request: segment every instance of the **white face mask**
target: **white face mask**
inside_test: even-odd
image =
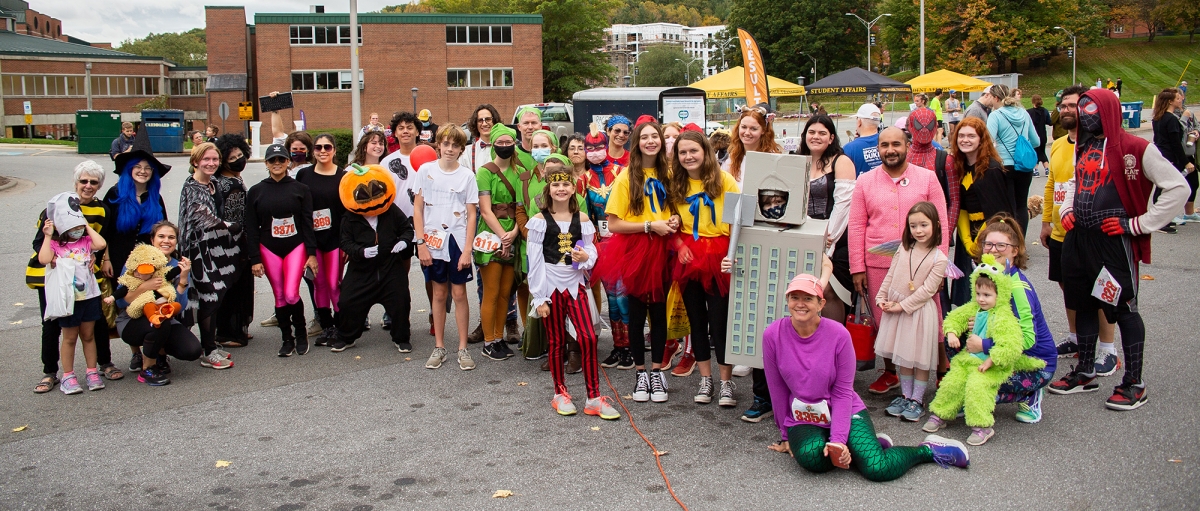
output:
[[[667,153],[669,154],[672,152],[676,139],[675,137],[667,137],[665,140],[665,148]]]

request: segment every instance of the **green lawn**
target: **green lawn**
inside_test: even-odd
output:
[[[0,138],[0,144],[24,144],[47,145],[54,145],[69,146],[74,147],[78,145],[75,141],[61,140],[56,140],[41,138],[35,138],[31,139],[23,138]]]
[[[1094,84],[1097,78],[1115,80],[1119,77],[1123,79],[1122,101],[1144,101],[1147,109],[1156,94],[1164,88],[1175,86],[1188,61],[1193,59],[1184,79],[1194,85],[1200,82],[1200,40],[1191,45],[1187,45],[1187,35],[1179,36],[1160,36],[1152,43],[1147,43],[1144,38],[1129,40],[1105,39],[1101,46],[1080,48],[1077,63],[1077,80],[1085,84]],[[1052,58],[1046,68],[1021,70],[1020,85],[1025,92],[1025,99],[1036,93],[1048,98],[1071,82],[1071,60],[1064,52],[1057,57]]]

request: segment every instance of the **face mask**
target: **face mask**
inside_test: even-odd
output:
[[[84,229],[73,229],[62,234],[62,238],[70,242],[80,239],[85,231]]]
[[[236,160],[227,164],[231,172],[239,173],[243,171],[247,162],[246,156],[242,156]]]
[[[785,209],[785,205],[777,205],[771,207],[765,208],[761,211],[764,217],[770,219],[781,219],[784,215]]]
[[[1099,109],[1099,105],[1089,97],[1082,97],[1078,104],[1078,126],[1085,131],[1094,135],[1103,135],[1103,130]]]
[[[428,121],[422,121],[422,127],[428,128],[430,126],[430,122]]]
[[[307,158],[307,152],[291,152],[290,155],[291,161],[298,164],[306,162]]]
[[[512,157],[515,151],[516,145],[511,145],[509,146],[493,146],[496,156],[502,159],[508,159]]]
[[[597,151],[591,151],[586,153],[586,157],[589,162],[597,165],[603,162],[607,157],[607,150],[599,150]]]
[[[665,143],[665,148],[667,153],[669,154],[672,152],[674,144],[676,139],[674,138],[666,138]]]
[[[530,152],[533,159],[540,164],[545,163],[552,151],[550,148],[535,148]]]

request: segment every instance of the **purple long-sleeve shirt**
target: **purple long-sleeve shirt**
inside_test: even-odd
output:
[[[801,337],[792,326],[790,317],[784,317],[771,324],[763,333],[763,357],[764,369],[771,396],[775,420],[784,441],[788,439],[788,428],[802,424],[812,424],[830,428],[830,442],[845,444],[847,440],[851,416],[867,408],[853,389],[856,367],[854,350],[849,333],[842,324],[822,318],[818,327],[810,337]],[[810,405],[826,400],[830,410],[829,424],[798,420],[792,410],[793,399]]]

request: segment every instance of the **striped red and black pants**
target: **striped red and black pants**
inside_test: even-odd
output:
[[[543,323],[549,344],[550,371],[553,379],[556,394],[568,394],[565,382],[565,369],[562,360],[567,335],[566,330],[566,320],[569,319],[576,332],[576,340],[580,346],[583,372],[586,384],[588,399],[599,397],[598,365],[597,358],[597,340],[590,311],[588,290],[581,285],[575,298],[568,291],[556,290],[551,296],[549,317],[544,318]]]

